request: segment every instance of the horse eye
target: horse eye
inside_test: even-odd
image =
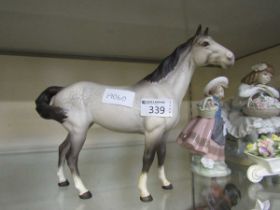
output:
[[[205,47],[209,45],[209,42],[207,41],[205,41],[200,44],[204,47]]]

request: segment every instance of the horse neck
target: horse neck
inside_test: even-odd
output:
[[[174,67],[175,69],[168,74],[165,78],[160,81],[159,80],[159,85],[166,86],[170,89],[177,100],[181,102],[183,99],[186,93],[190,83],[195,67],[195,66],[191,58],[190,54],[184,58],[179,60],[178,64]]]

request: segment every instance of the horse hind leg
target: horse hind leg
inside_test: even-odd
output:
[[[57,175],[58,177],[59,183],[58,181],[58,186],[62,187],[67,186],[69,185],[69,181],[65,178],[64,169],[65,161],[67,152],[69,151],[70,147],[69,134],[68,134],[65,140],[60,144],[59,149],[58,169]]]
[[[70,169],[73,178],[74,184],[76,188],[79,192],[79,197],[82,199],[88,199],[92,197],[92,195],[90,191],[86,188],[81,179],[78,167],[78,157],[86,138],[87,128],[86,129],[82,129],[80,130],[76,128],[75,131],[70,132],[69,135],[70,148],[66,156],[67,163]]]

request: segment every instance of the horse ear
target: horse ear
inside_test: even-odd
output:
[[[207,27],[204,32],[204,35],[207,36],[208,36],[209,28]]]
[[[195,36],[195,37],[201,34],[201,29],[202,27],[200,23],[196,31]]]

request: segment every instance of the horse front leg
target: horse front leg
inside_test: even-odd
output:
[[[162,134],[161,130],[159,131],[155,131],[146,133],[145,136],[145,148],[143,158],[143,165],[141,173],[138,184],[138,187],[140,191],[140,200],[144,202],[148,202],[153,200],[152,196],[151,195],[148,190],[147,185],[148,173],[153,162],[157,148],[159,140],[162,136]]]
[[[86,138],[87,129],[81,129],[81,130],[76,128],[75,131],[70,132],[69,134],[69,138],[71,145],[69,150],[66,156],[67,163],[70,169],[73,179],[76,188],[79,192],[79,197],[82,199],[88,199],[92,197],[92,195],[90,191],[86,188],[81,179],[78,167],[78,157]]]
[[[144,151],[143,160],[143,165],[141,173],[138,184],[138,187],[140,191],[140,200],[144,202],[148,202],[153,200],[153,199],[147,188],[147,185],[148,173],[154,159],[156,150],[154,146],[146,146]]]
[[[164,165],[166,154],[166,139],[162,139],[156,149],[156,151],[158,159],[158,174],[160,181],[161,179],[162,184],[162,188],[166,190],[168,190],[173,189],[173,185],[170,183],[166,177]]]

